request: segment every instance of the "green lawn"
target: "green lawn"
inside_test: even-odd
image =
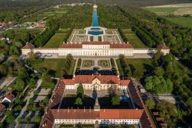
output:
[[[151,70],[149,71],[153,70],[153,68],[152,64],[151,59],[127,59],[127,61],[129,65],[134,67],[135,69],[140,70],[146,69],[147,70]]]
[[[66,35],[65,33],[56,33],[56,34],[52,36],[52,38],[48,41],[44,47],[45,48],[58,48],[63,42]]]
[[[169,18],[165,18],[168,20],[172,22],[180,25],[186,27],[191,27],[192,29],[192,17],[171,17]]]
[[[125,34],[126,38],[127,38],[129,43],[135,48],[147,48],[147,46],[136,36],[138,35],[132,34]]]
[[[159,13],[167,13],[172,14],[173,13],[180,8],[182,7],[151,7],[153,8],[148,7],[146,8],[142,8],[152,12]]]
[[[126,34],[134,34],[134,32],[130,29],[122,29],[122,32]]]
[[[65,59],[44,59],[44,61],[42,63],[38,64],[36,64],[32,65],[33,68],[38,71],[42,68],[44,67],[48,69],[48,70],[52,70],[55,74],[56,77],[62,77],[63,75],[62,68],[64,65],[63,64],[65,63]]]

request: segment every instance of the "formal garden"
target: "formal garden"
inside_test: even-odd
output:
[[[95,65],[95,61],[93,60],[83,60],[82,64],[82,68],[90,68]]]
[[[98,66],[102,67],[103,68],[110,68],[110,61],[108,60],[98,60]]]

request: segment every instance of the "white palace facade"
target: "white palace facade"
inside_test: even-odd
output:
[[[28,43],[21,49],[22,51],[22,55],[26,55],[31,52],[35,53],[48,54],[56,54],[59,56],[66,56],[67,54],[71,54],[74,56],[120,56],[118,55],[123,54],[126,56],[134,56],[134,54],[151,54],[157,51],[159,48],[164,55],[169,54],[170,50],[165,44],[161,44],[156,47],[158,48],[137,48],[133,48],[131,44],[112,44],[108,42],[96,42],[92,41],[94,42],[84,42],[80,44],[67,44],[65,43],[61,44],[59,48],[35,48],[34,45]]]

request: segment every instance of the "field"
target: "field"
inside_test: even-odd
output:
[[[142,70],[145,69],[149,71],[153,70],[153,68],[152,64],[151,59],[127,59],[127,61],[129,65],[129,66],[133,66],[134,68],[138,70]]]
[[[58,48],[63,42],[66,35],[66,33],[56,33],[56,34],[52,36],[52,38],[48,41],[44,47],[45,48]]]
[[[62,69],[64,62],[65,64],[65,59],[45,59],[42,63],[38,64],[36,64],[32,65],[33,68],[38,71],[42,68],[44,67],[48,69],[48,70],[52,70],[54,76],[55,73],[55,77],[60,77],[58,78],[62,77],[63,74]]]
[[[188,3],[184,4],[180,4],[166,5],[156,6],[152,6],[144,7],[144,9],[148,10],[155,13],[159,15],[164,15],[173,14],[179,16],[181,16],[185,14],[188,14],[192,16],[192,3]]]
[[[147,47],[137,36],[132,30],[128,29],[122,29],[122,30],[126,37],[129,43],[135,48],[147,48]]]
[[[192,29],[192,17],[168,17],[170,18],[165,18],[168,20],[172,22],[180,25],[184,27],[191,27]]]

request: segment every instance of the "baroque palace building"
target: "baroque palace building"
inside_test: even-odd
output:
[[[101,126],[116,125],[137,125],[141,128],[154,128],[155,126],[141,98],[138,90],[136,86],[131,79],[127,80],[119,80],[118,76],[112,75],[101,75],[97,72],[92,75],[79,75],[75,76],[71,79],[61,78],[58,83],[51,98],[40,125],[41,128],[53,128],[57,125],[79,125],[77,124],[86,125],[95,125],[95,127],[99,125]],[[111,86],[115,86],[121,89],[126,91],[130,99],[131,107],[130,109],[114,109],[100,108],[98,98],[96,98],[94,107],[88,108],[62,108],[63,97],[65,96],[65,90],[76,90],[77,87],[82,85],[85,90],[93,90],[94,88],[98,91],[101,90],[105,90]]]
[[[91,27],[84,28],[84,30],[80,29],[74,29],[69,38],[67,42],[60,45],[59,48],[35,48],[35,46],[31,44],[27,43],[21,50],[23,55],[27,55],[30,52],[44,54],[56,54],[59,56],[66,56],[67,54],[71,54],[74,56],[120,56],[118,55],[123,54],[126,56],[132,56],[135,54],[149,54],[153,53],[157,51],[159,48],[164,55],[169,54],[170,50],[165,44],[161,44],[156,47],[158,48],[133,48],[133,46],[127,42],[127,43],[123,42],[123,41],[117,29],[109,29],[102,27],[99,26],[98,21],[97,11],[97,7],[96,3],[93,7],[93,22]],[[90,38],[94,38],[91,41]]]

